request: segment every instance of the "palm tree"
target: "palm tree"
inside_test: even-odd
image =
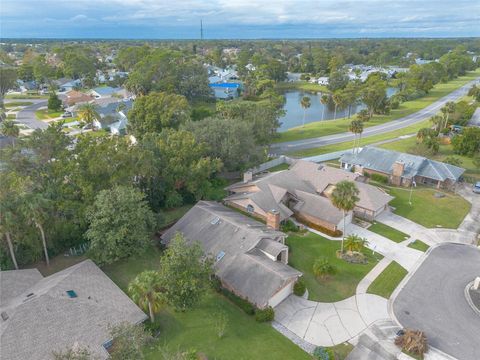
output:
[[[331,201],[333,205],[343,212],[343,235],[341,245],[341,251],[343,254],[344,248],[344,242],[346,230],[346,213],[353,210],[359,200],[358,193],[359,195],[359,191],[354,182],[344,180],[336,184],[335,188],[332,192],[331,197]]]
[[[94,104],[90,103],[87,103],[82,105],[79,109],[78,113],[80,118],[84,121],[86,125],[90,125],[93,129],[93,125],[94,121],[100,117],[98,113]]]
[[[5,119],[7,120],[2,121],[1,124],[0,128],[0,132],[2,135],[11,137],[15,139],[18,138],[20,131],[19,129],[15,124],[13,120]],[[14,147],[15,143],[15,140],[13,140],[12,144]]]
[[[435,115],[431,117],[430,120],[434,125],[437,132],[440,132],[443,124],[444,119],[439,115]]]
[[[163,295],[161,285],[161,278],[158,272],[154,271],[145,271],[136,276],[136,278],[128,285],[128,291],[134,302],[144,309],[148,309],[151,322],[155,322],[155,312],[158,312],[163,303]]]
[[[359,147],[360,142],[361,138],[361,135],[363,132],[364,127],[362,122],[358,120],[352,120],[350,124],[349,131],[350,131],[355,135],[354,142],[354,147],[353,152],[355,153],[356,148]],[[358,135],[360,136],[358,140],[358,144],[356,145]]]
[[[19,270],[18,266],[11,236],[11,228],[13,224],[13,217],[11,212],[3,208],[5,204],[0,204],[2,207],[0,214],[0,235],[4,235],[7,242],[7,244],[12,261],[16,270]]]
[[[320,101],[323,106],[322,115],[322,121],[324,120],[325,110],[327,107],[330,100],[330,96],[327,94],[322,94],[321,98],[320,96]]]
[[[361,252],[361,251],[368,243],[367,239],[361,237],[355,234],[350,234],[352,235],[348,235],[345,239],[345,248],[349,251],[353,252],[354,251]]]
[[[303,124],[302,126],[306,125],[305,124],[306,109],[308,109],[311,105],[311,101],[310,97],[306,96],[305,96],[303,97],[302,97],[300,102],[301,106],[302,107],[304,111],[303,118]]]
[[[445,120],[445,125],[442,127],[445,128],[448,126],[448,122],[450,114],[454,113],[456,105],[455,102],[448,102],[440,109],[443,115]]]
[[[322,258],[319,258],[314,262],[312,270],[314,275],[319,278],[324,279],[328,277],[330,275],[332,275],[336,273],[336,268],[330,264],[329,260],[324,257],[320,257]]]
[[[343,108],[345,107],[345,97],[343,92],[339,91],[338,91],[333,94],[332,99],[335,105],[334,112],[334,120],[336,119],[337,109],[338,108],[342,109]]]
[[[43,194],[30,192],[30,193],[25,194],[22,203],[23,212],[27,220],[38,228],[41,236],[43,248],[47,265],[49,267],[49,257],[47,249],[46,237],[43,225],[46,217],[46,213],[50,205],[50,201],[41,195]]]
[[[127,107],[125,103],[124,102],[120,102],[117,107],[116,110],[118,112],[120,112],[126,110]]]

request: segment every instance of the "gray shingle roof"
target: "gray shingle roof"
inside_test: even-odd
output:
[[[74,345],[87,346],[94,355],[101,359],[107,358],[107,354],[101,345],[109,339],[108,326],[125,321],[136,323],[144,321],[147,317],[92,261],[87,260],[64,270],[44,278],[32,272],[27,276],[16,271],[0,273],[3,291],[4,286],[10,287],[11,279],[23,279],[16,283],[16,295],[8,297],[6,301],[1,303],[0,310],[9,315],[7,320],[0,319],[0,338],[2,359],[17,360],[43,360],[52,358],[52,351],[66,350]],[[74,290],[78,297],[70,298],[65,291]]]
[[[403,177],[410,178],[417,176],[443,181],[449,179],[457,181],[466,169],[418,156],[379,148],[366,146],[357,154],[344,154],[340,160],[343,163],[358,165],[370,169],[388,174],[392,174],[393,165],[397,162],[403,162],[405,166]]]
[[[286,249],[285,244],[274,245],[265,239],[272,241],[280,240],[286,236],[281,232],[269,229],[263,224],[240,213],[215,202],[200,201],[171,228],[162,237],[162,241],[167,244],[177,232],[182,233],[187,240],[200,242],[205,253],[215,258],[220,254],[225,254],[215,264],[216,273],[226,284],[234,289],[236,293],[260,307],[265,306],[271,297],[292,279],[302,275],[298,271],[280,262],[272,260],[261,251],[276,253],[281,248]]]

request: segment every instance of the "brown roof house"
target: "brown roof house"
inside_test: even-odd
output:
[[[108,326],[122,322],[139,323],[147,319],[144,312],[89,259],[44,278],[37,269],[6,271],[0,271],[0,358],[7,360],[42,360],[53,359],[53,352],[75,347],[88,348],[96,359],[108,359],[107,349],[111,342]]]
[[[66,97],[63,102],[64,102],[65,107],[70,107],[77,104],[81,103],[85,103],[94,100],[93,96],[89,95],[85,93],[74,90],[72,90],[67,93],[66,92]]]
[[[278,211],[280,215],[280,221],[284,221],[293,216],[299,221],[312,224],[330,231],[342,230],[343,225],[343,213],[331,204],[330,195],[337,183],[343,180],[355,181],[360,191],[360,199],[353,213],[364,218],[373,219],[384,210],[388,208],[388,204],[393,198],[380,189],[373,186],[356,181],[360,175],[308,161],[299,160],[287,170],[272,173],[264,174],[254,178],[250,172],[245,173],[243,182],[236,183],[227,188],[230,195],[224,199],[226,204],[238,208],[264,220],[270,210]],[[347,223],[351,221],[352,213],[347,215]]]
[[[200,201],[162,236],[162,242],[167,244],[178,231],[189,241],[199,241],[205,253],[213,257],[215,272],[224,287],[260,308],[270,306],[275,307],[293,292],[293,285],[302,274],[288,265],[288,248],[285,244],[286,234],[278,231],[280,213],[273,211],[267,218],[267,226],[219,203],[215,202]]]

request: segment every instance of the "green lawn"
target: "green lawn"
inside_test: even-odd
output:
[[[321,92],[328,93],[330,92],[326,86],[316,84],[307,82],[308,81],[298,81],[294,82],[280,82],[275,85],[276,90],[284,91],[289,90],[301,90],[313,92]]]
[[[20,100],[25,99],[48,99],[49,96],[48,95],[30,94],[7,94],[6,96],[5,94],[5,99],[16,99]]]
[[[63,113],[63,111],[56,111],[45,109],[41,110],[39,110],[35,112],[37,119],[42,120],[47,120],[60,117]]]
[[[257,323],[253,317],[247,315],[236,306],[217,293],[211,292],[199,305],[192,310],[182,313],[167,308],[156,317],[161,325],[161,335],[152,347],[147,348],[145,352],[148,359],[161,359],[157,346],[172,352],[180,350],[184,351],[194,349],[207,355],[209,359],[252,359],[259,358],[272,360],[282,358],[303,360],[309,360],[310,356],[282,335],[276,331],[268,324]],[[110,278],[125,291],[129,282],[140,272],[147,269],[156,269],[159,263],[160,251],[153,248],[144,255],[104,267],[103,269]],[[229,320],[224,338],[220,339],[216,336],[212,315],[220,311],[224,312]]]
[[[440,98],[480,76],[480,69],[470,72],[466,75],[445,83],[438,84],[432,89],[428,95],[418,99],[402,103],[398,109],[393,109],[389,115],[376,115],[367,123],[365,123],[365,127],[373,126],[403,117],[418,111],[424,108]],[[320,121],[307,124],[303,127],[295,127],[279,134],[279,135],[273,142],[281,142],[292,141],[329,135],[348,131],[348,129],[351,119],[343,118],[338,120]]]
[[[184,215],[190,210],[193,205],[189,204],[174,208],[175,209],[163,210],[161,212],[161,222],[159,225],[160,228],[165,227],[172,224],[182,217]]]
[[[375,222],[370,226],[368,227],[368,231],[369,230],[380,235],[385,237],[395,242],[399,243],[409,238],[409,236],[408,235],[389,226],[385,224],[379,222]]]
[[[377,253],[374,257],[371,251],[366,248],[364,252],[368,260],[368,264],[352,264],[340,259],[336,258],[336,251],[340,249],[340,241],[329,240],[314,233],[308,232],[304,235],[294,234],[288,236],[287,241],[289,248],[289,265],[303,272],[310,300],[325,302],[333,302],[342,300],[355,294],[356,287],[360,281],[377,263],[381,256]],[[329,259],[330,264],[336,267],[337,273],[326,280],[317,280],[312,271],[314,261],[320,257],[325,257]]]
[[[408,245],[408,247],[424,252],[425,252],[429,249],[429,245],[426,244],[420,240],[416,239],[418,240],[416,240]]]
[[[397,263],[393,261],[389,264],[381,274],[373,281],[367,290],[367,293],[375,294],[383,297],[387,299],[389,298],[395,289],[406,275],[407,275],[407,271]]]
[[[480,168],[476,167],[473,163],[473,158],[465,156],[455,154],[452,145],[444,144],[440,145],[439,152],[434,155],[428,157],[432,159],[439,161],[443,161],[449,156],[453,156],[461,160],[462,164],[460,165],[467,170],[464,175],[467,179],[470,178],[474,181],[480,181]],[[416,137],[410,137],[412,138],[403,139],[392,142],[385,144],[379,145],[379,147],[391,150],[408,153],[412,153],[417,143],[416,141]]]
[[[267,170],[270,172],[274,172],[283,170],[287,170],[288,169],[290,165],[286,163],[284,163],[273,167]]]
[[[419,123],[397,130],[389,132],[382,134],[362,138],[360,146],[363,146],[373,144],[384,141],[397,138],[400,136],[415,134],[422,128],[429,126],[430,122],[426,120]],[[315,148],[290,152],[289,155],[300,157],[304,157],[313,156],[349,149],[353,148],[353,141],[344,142]]]
[[[428,228],[442,227],[447,228],[457,228],[463,220],[470,210],[471,205],[464,199],[461,196],[446,192],[442,192],[445,196],[441,198],[437,198],[433,195],[440,190],[429,188],[417,187],[412,190],[412,205],[409,204],[409,199],[410,189],[402,188],[387,187],[386,189],[389,194],[395,197],[389,204],[395,208],[395,213],[413,221]]]
[[[33,104],[32,102],[24,101],[14,101],[16,102],[11,102],[5,103],[5,108],[9,109],[12,108],[22,106],[28,106]]]

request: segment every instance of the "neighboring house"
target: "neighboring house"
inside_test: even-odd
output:
[[[90,101],[94,99],[93,98],[92,96],[85,93],[74,90],[68,92],[64,95],[66,96],[64,100],[63,101],[65,107],[70,107],[76,104],[81,103],[85,103]]]
[[[98,99],[101,98],[106,98],[114,96],[118,93],[124,90],[125,89],[119,88],[114,88],[107,86],[103,86],[105,87],[99,87],[92,89],[89,93],[94,97]]]
[[[215,272],[225,288],[254,304],[259,308],[270,306],[275,307],[293,292],[293,285],[302,274],[288,265],[288,248],[285,244],[286,234],[278,231],[280,222],[279,212],[270,212],[266,225],[215,202],[200,201],[172,227],[162,237],[162,243],[167,244],[178,231],[189,241],[198,241],[207,255],[213,257]]]
[[[344,154],[340,159],[342,168],[347,169],[353,169],[357,172],[363,174],[378,174],[386,176],[391,184],[405,187],[414,186],[418,184],[432,185],[438,188],[451,188],[458,182],[465,170],[465,169],[452,165],[440,162],[423,157],[379,148],[366,146],[357,154]]]
[[[56,80],[55,81],[54,79],[53,84],[57,86],[59,90],[59,92],[68,92],[80,87],[81,87],[81,80],[77,79],[75,80],[67,78],[61,78]]]
[[[214,96],[218,99],[229,100],[238,97],[239,95],[240,84],[238,83],[210,83],[209,85],[212,90],[213,90],[214,94]]]
[[[96,359],[108,359],[107,349],[111,343],[108,327],[122,322],[141,323],[148,318],[127,295],[90,260],[86,260],[78,264],[44,278],[37,269],[6,271],[0,272],[0,330],[1,358],[11,360],[40,360],[53,359],[52,351],[63,351],[74,346],[88,347]]]
[[[124,134],[128,121],[127,113],[133,106],[133,100],[120,100],[113,98],[108,99],[100,99],[95,101],[100,119],[94,121],[94,128],[110,130],[111,134],[117,135]]]
[[[243,182],[233,184],[227,188],[230,195],[224,199],[226,204],[243,210],[265,221],[269,211],[273,209],[280,213],[280,221],[284,221],[293,216],[299,221],[312,223],[332,231],[342,230],[343,226],[343,213],[332,204],[330,198],[336,184],[343,180],[356,181],[359,175],[307,161],[298,160],[290,169],[272,173],[264,174],[254,178],[251,172],[245,173]],[[356,215],[369,219],[373,219],[384,210],[388,208],[388,204],[393,198],[380,189],[370,185],[357,182],[360,193],[360,200],[354,210]],[[347,213],[346,224],[351,221],[352,213]]]
[[[317,79],[317,83],[320,85],[322,85],[327,86],[329,83],[329,77],[320,77]]]

